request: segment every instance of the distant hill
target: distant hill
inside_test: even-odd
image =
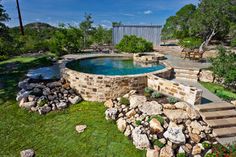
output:
[[[24,27],[27,29],[27,28],[40,30],[45,29],[55,29],[56,27],[49,25],[51,24],[39,22],[33,22],[35,23],[30,23],[25,25]]]

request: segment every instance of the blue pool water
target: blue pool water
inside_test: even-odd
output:
[[[67,63],[67,67],[73,70],[86,73],[104,75],[130,75],[147,73],[152,72],[166,68],[164,67],[166,66],[159,64],[150,64],[146,65],[138,63],[134,63],[132,59],[128,58],[120,57],[101,57],[99,58],[91,58],[79,60],[77,60]]]

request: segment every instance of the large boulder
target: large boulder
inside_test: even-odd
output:
[[[141,111],[146,114],[152,116],[150,115],[155,115],[162,114],[162,104],[161,106],[158,102],[154,101],[150,101],[152,102],[146,102],[144,103],[139,107],[140,111]]]
[[[170,125],[169,126],[166,132],[163,134],[165,138],[169,139],[170,141],[176,144],[181,144],[186,142],[186,140],[185,136],[182,131],[182,127]]]
[[[137,127],[133,129],[132,132],[133,143],[136,147],[138,149],[142,149],[140,150],[145,149],[146,149],[150,147],[150,142],[146,134],[142,134],[141,131],[142,130],[138,127]]]
[[[146,153],[146,157],[159,157],[159,150],[157,149],[150,149],[148,148]]]
[[[143,104],[147,101],[147,98],[145,96],[135,95],[131,95],[129,99],[130,103],[130,107],[133,108],[138,107],[136,106],[141,106]]]
[[[111,119],[115,120],[117,116],[117,112],[118,112],[117,108],[108,108],[105,112],[106,118],[107,120]]]
[[[173,110],[165,109],[164,108],[164,113],[170,120],[174,122],[181,123],[183,121],[188,119],[189,117],[186,111],[184,111],[180,109]]]
[[[203,70],[200,72],[199,79],[200,81],[205,82],[210,82],[210,83],[214,82],[215,77],[214,76],[213,72],[209,70]]]
[[[21,151],[20,154],[21,157],[34,157],[35,155],[35,153],[33,149],[28,149]]]
[[[160,157],[173,157],[174,156],[174,152],[171,146],[167,145],[161,149],[160,153]]]
[[[204,130],[204,128],[200,123],[195,120],[196,121],[192,121],[190,125],[190,126],[192,129],[192,133],[198,134],[202,133],[200,132]]]
[[[123,118],[119,118],[117,121],[117,126],[119,131],[124,132],[126,128],[127,125],[125,120]]]
[[[188,106],[189,105],[185,102],[178,102],[173,105],[178,109],[186,110],[186,109]]]
[[[34,101],[30,102],[28,102],[20,103],[20,107],[28,109],[32,109],[31,108],[36,106],[36,102]]]
[[[186,109],[186,111],[188,115],[191,120],[198,119],[200,118],[200,114],[197,112],[199,111],[197,111],[192,107],[188,106]]]
[[[137,112],[133,109],[131,110],[126,113],[127,118],[128,117],[129,118],[133,117],[136,113]]]
[[[150,124],[151,132],[155,133],[159,133],[163,132],[164,129],[163,128],[161,125],[161,124],[157,119],[153,118],[150,122]]]
[[[56,104],[57,108],[59,109],[63,109],[67,108],[67,103],[65,102],[60,102]]]

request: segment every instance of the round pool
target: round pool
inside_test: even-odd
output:
[[[82,96],[84,100],[91,101],[97,101],[102,102],[111,99],[116,98],[125,94],[132,90],[141,91],[148,85],[148,75],[154,75],[159,76],[163,78],[169,78],[172,73],[172,68],[165,62],[161,61],[161,64],[147,64],[135,63],[133,60],[133,56],[129,54],[96,54],[92,55],[79,55],[69,56],[69,58],[65,58],[65,62],[61,65],[61,71],[62,77],[68,81],[73,89],[74,89]]]
[[[146,64],[142,63],[134,62],[132,58],[126,57],[99,57],[97,58],[88,58],[76,60],[68,63],[67,67],[73,70],[86,73],[104,75],[110,75],[114,76],[115,75],[132,75],[139,74],[148,73],[164,69],[166,67],[162,64],[154,63]]]

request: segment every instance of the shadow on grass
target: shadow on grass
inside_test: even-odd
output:
[[[14,62],[2,64],[0,66],[0,104],[2,104],[7,101],[11,100],[15,100],[18,87],[17,86],[17,85],[19,81],[24,79],[25,75],[29,69],[36,68],[42,66],[47,66],[52,65],[52,62],[48,59],[48,55],[43,57],[36,58],[30,62],[23,63],[21,62],[16,61]]]

